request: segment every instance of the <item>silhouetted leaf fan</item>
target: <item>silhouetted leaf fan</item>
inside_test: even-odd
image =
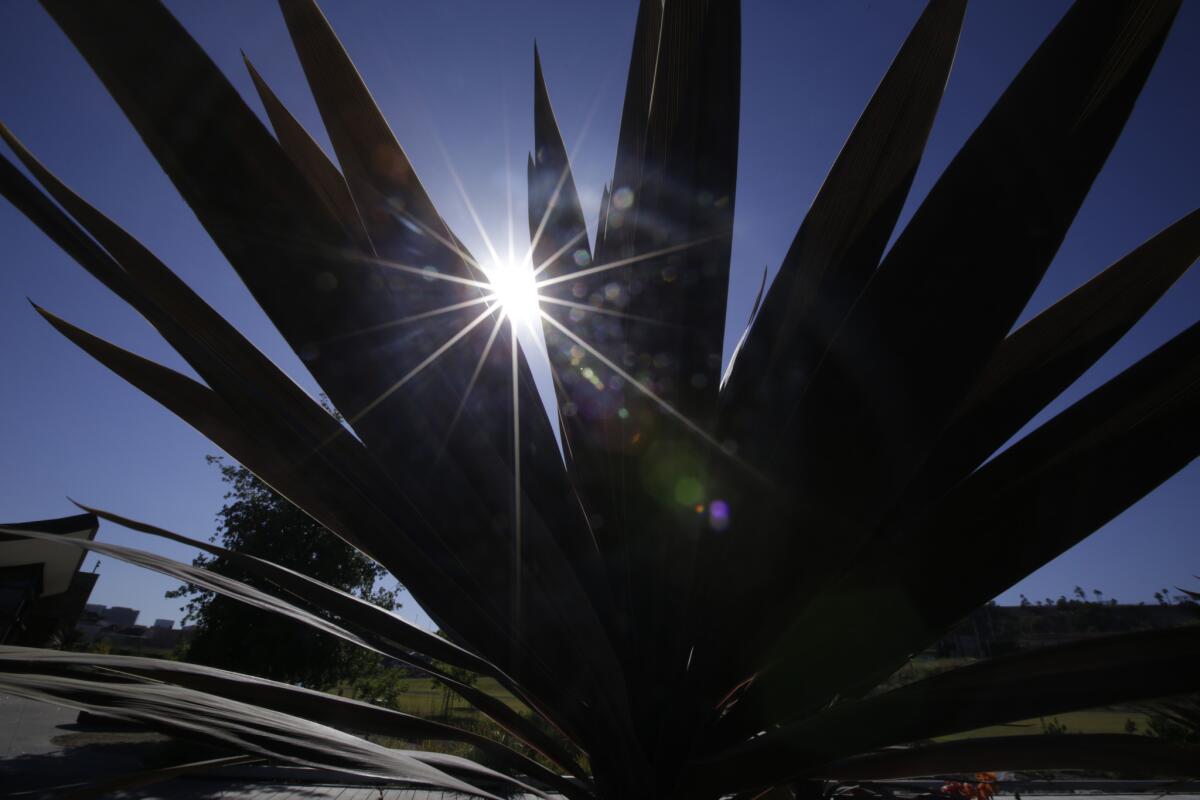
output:
[[[535,138],[529,161],[530,258],[564,437],[561,451],[515,335],[511,281],[471,255],[443,220],[313,0],[279,2],[335,153],[331,161],[251,67],[274,137],[169,12],[156,2],[41,0],[105,85],[238,274],[352,428],[352,436],[139,243],[60,182],[5,129],[2,134],[41,190],[7,160],[0,167],[3,194],[91,273],[142,314],[200,375],[201,383],[129,353],[38,309],[65,337],[173,411],[306,512],[397,575],[446,636],[434,636],[348,595],[266,562],[221,551],[262,581],[255,588],[145,552],[98,542],[68,542],[157,570],[373,649],[435,677],[556,766],[445,724],[220,670],[134,658],[0,648],[0,689],[211,737],[243,753],[474,792],[518,781],[575,798],[714,798],[814,778],[861,779],[989,769],[1094,767],[1169,775],[1198,775],[1200,751],[1140,736],[1066,736],[1034,744],[1018,737],[884,749],[1005,721],[1200,689],[1200,627],[1116,636],[995,659],[884,693],[869,691],[963,616],[1110,520],[1200,454],[1200,325],[1190,328],[993,458],[993,453],[1112,346],[1200,255],[1200,211],[1189,214],[1021,327],[1010,333],[1119,135],[1169,30],[1179,0],[1077,2],[1019,73],[886,252],[948,78],[965,0],[931,0],[849,136],[722,378],[720,371],[736,180],[741,33],[737,1],[643,0],[638,14],[613,177],[592,243],[536,53]],[[352,733],[473,742],[491,768],[447,756],[385,749]],[[455,678],[451,666],[494,678],[524,704],[521,713]],[[105,520],[214,552],[218,547],[96,510]],[[968,563],[972,578],[946,593],[929,577]]]

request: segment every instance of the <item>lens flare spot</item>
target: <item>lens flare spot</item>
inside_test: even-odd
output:
[[[730,509],[728,503],[723,500],[718,499],[710,502],[708,507],[709,515],[709,525],[712,530],[720,532],[725,530],[729,527],[730,521]]]
[[[703,500],[703,488],[698,480],[692,477],[684,477],[678,479],[675,484],[674,489],[674,495],[675,499],[680,505],[687,506],[694,506]]]

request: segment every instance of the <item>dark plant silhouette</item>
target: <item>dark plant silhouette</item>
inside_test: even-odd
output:
[[[106,86],[239,275],[330,398],[353,433],[306,395],[135,240],[59,182],[6,129],[3,136],[49,197],[6,161],[0,167],[2,192],[95,276],[144,315],[200,375],[203,384],[133,355],[38,309],[66,337],[190,423],[298,507],[394,573],[446,634],[440,638],[293,571],[102,511],[105,520],[199,547],[259,577],[268,592],[142,551],[97,542],[83,545],[319,628],[425,670],[580,782],[568,782],[516,751],[442,724],[219,670],[136,659],[12,649],[0,652],[0,688],[216,737],[243,752],[466,789],[495,775],[462,759],[380,748],[328,727],[418,740],[444,738],[477,744],[495,768],[576,797],[713,798],[801,781],[1064,767],[1195,775],[1200,758],[1192,747],[1136,735],[1030,737],[927,743],[954,731],[1199,689],[1200,627],[1120,635],[998,658],[878,693],[868,692],[967,613],[1092,533],[1200,453],[1200,325],[1193,326],[991,459],[991,455],[1101,356],[1148,310],[1200,254],[1200,211],[1189,214],[1011,333],[1122,129],[1169,30],[1179,0],[1078,2],[1051,33],[959,152],[885,255],[946,83],[964,12],[964,0],[931,0],[853,129],[769,289],[765,285],[730,367],[720,375],[738,146],[740,39],[738,2],[643,0],[638,14],[614,172],[592,243],[535,53],[535,147],[528,162],[532,270],[556,389],[562,453],[510,323],[521,301],[503,270],[475,259],[443,221],[313,0],[280,0],[283,13],[337,157],[330,161],[254,72],[274,138],[177,22],[157,3],[42,1]],[[446,666],[495,678],[526,705],[522,715],[458,679]],[[965,566],[971,574],[949,593],[938,579]]]
[[[1147,733],[1170,741],[1200,744],[1200,696],[1192,695],[1161,700],[1155,703],[1142,706],[1138,709],[1147,715]]]

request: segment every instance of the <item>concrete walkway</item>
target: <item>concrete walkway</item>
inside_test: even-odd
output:
[[[212,758],[222,754],[159,734],[78,724],[76,710],[0,694],[0,798],[32,800],[59,797],[78,786],[145,770]],[[205,774],[171,779],[142,789],[109,793],[109,797],[151,800],[205,800],[212,798],[251,800],[456,800],[467,796],[455,793],[361,783],[352,784],[335,774],[297,768],[246,765],[216,769]]]
[[[27,800],[60,797],[73,787],[139,771],[215,757],[220,753],[154,733],[108,730],[77,723],[77,711],[0,694],[0,798]],[[107,797],[149,800],[461,800],[466,795],[395,786],[351,783],[334,774],[296,768],[244,765],[219,768],[202,775],[176,778],[137,790],[110,793]],[[1064,800],[1064,796],[1095,796],[1110,800],[1153,800],[1161,796],[1177,800],[1200,800],[1196,784],[1176,785],[1145,781],[1057,781],[1031,783],[1020,786],[1021,800]],[[905,781],[892,785],[908,794],[936,787],[937,781]],[[997,797],[1012,796],[1012,788],[1002,785]]]
[[[128,731],[117,735],[97,733],[94,729],[77,724],[77,711],[0,694],[0,797],[38,796],[51,787],[79,783],[145,769],[149,760],[157,757],[170,741],[167,737],[152,733]]]
[[[47,704],[35,702],[0,694],[0,757],[4,760],[25,755],[38,755],[53,752],[61,748],[51,742],[52,737],[60,733],[57,726],[73,724],[77,715],[76,711]]]

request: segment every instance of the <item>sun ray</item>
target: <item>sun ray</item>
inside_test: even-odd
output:
[[[529,248],[524,260],[532,261],[532,255],[536,248],[547,224],[551,213],[556,206],[562,189],[567,179],[571,174],[571,164],[583,143],[594,119],[602,92],[598,91],[582,124],[579,135],[567,155],[567,162],[556,183],[554,191],[531,240]],[[586,225],[583,234],[586,238]]]
[[[473,270],[483,271],[482,267],[474,256],[469,252],[458,242],[439,233],[420,220],[405,212],[397,205],[396,200],[391,200],[393,214],[405,224],[418,229],[422,234],[430,237],[446,248],[462,260],[467,267],[469,272]]]
[[[480,304],[495,301],[497,296],[493,293],[469,300],[441,307],[365,328],[337,335],[324,341],[334,342],[391,328],[417,321],[434,317]]]
[[[562,429],[561,452],[565,465],[570,464],[573,454],[570,436],[560,410],[558,413],[549,415],[556,418]],[[583,524],[590,538],[595,552],[600,554],[600,546],[591,521],[577,492],[575,498],[583,512]],[[550,376],[558,396],[567,397],[568,391],[562,382],[557,371],[552,370]]]
[[[453,165],[448,153],[439,138],[438,143],[446,163],[446,166],[464,204],[481,237],[490,257],[493,263],[498,264],[502,262],[500,255],[494,246],[461,179]],[[481,267],[486,274],[488,269]]]
[[[448,340],[441,345],[379,396],[346,421],[351,427],[359,421],[418,374],[497,310],[498,306],[491,306],[484,311]],[[318,446],[318,450],[329,444],[344,431],[339,429]]]
[[[515,673],[519,673],[519,652],[516,643],[520,636],[521,621],[522,521],[521,452],[520,427],[518,344],[516,326],[510,324],[510,340],[512,376],[513,430],[513,446],[514,506],[513,510],[514,542],[513,587],[512,610],[513,628],[517,635],[513,639],[513,652],[511,662]]]
[[[541,315],[544,319],[622,378],[641,392],[691,431],[744,469],[765,480],[755,469],[743,461],[694,422],[611,360],[605,356],[597,349],[542,310]]]
[[[670,246],[665,248],[576,271],[571,273],[539,281],[536,286],[539,290],[552,285],[625,266],[666,255],[703,244],[724,237],[728,233],[699,238],[693,241]]]
[[[582,310],[589,313],[597,313],[667,327],[681,327],[673,323],[666,322],[662,320],[638,315],[633,315],[613,309],[600,308],[585,304],[546,296],[538,294],[539,303],[548,303]]]
[[[505,162],[505,186],[506,208],[507,244],[507,257],[508,263],[515,263],[515,228],[513,210],[512,167],[510,132],[510,125],[508,115],[507,93],[505,92],[502,97],[504,112],[502,116],[503,122]]]
[[[505,315],[502,310],[495,323],[453,417],[448,427],[435,461],[435,465],[440,461],[445,452],[446,447],[480,374],[496,338],[505,319]]]
[[[580,240],[586,238],[586,230],[580,232],[557,251],[548,257],[545,262],[538,266],[532,271],[535,278],[540,274],[551,266],[570,249],[574,247]]]
[[[368,260],[380,266],[390,269],[418,275],[429,280],[438,280],[456,283],[490,291],[492,287],[488,283],[458,276],[445,274],[434,270],[419,268],[380,258],[369,258]]]
[[[571,174],[569,164],[561,172],[546,208],[532,237],[528,251],[524,260],[532,261],[532,253],[536,250],[552,212],[555,208],[566,180]]]

